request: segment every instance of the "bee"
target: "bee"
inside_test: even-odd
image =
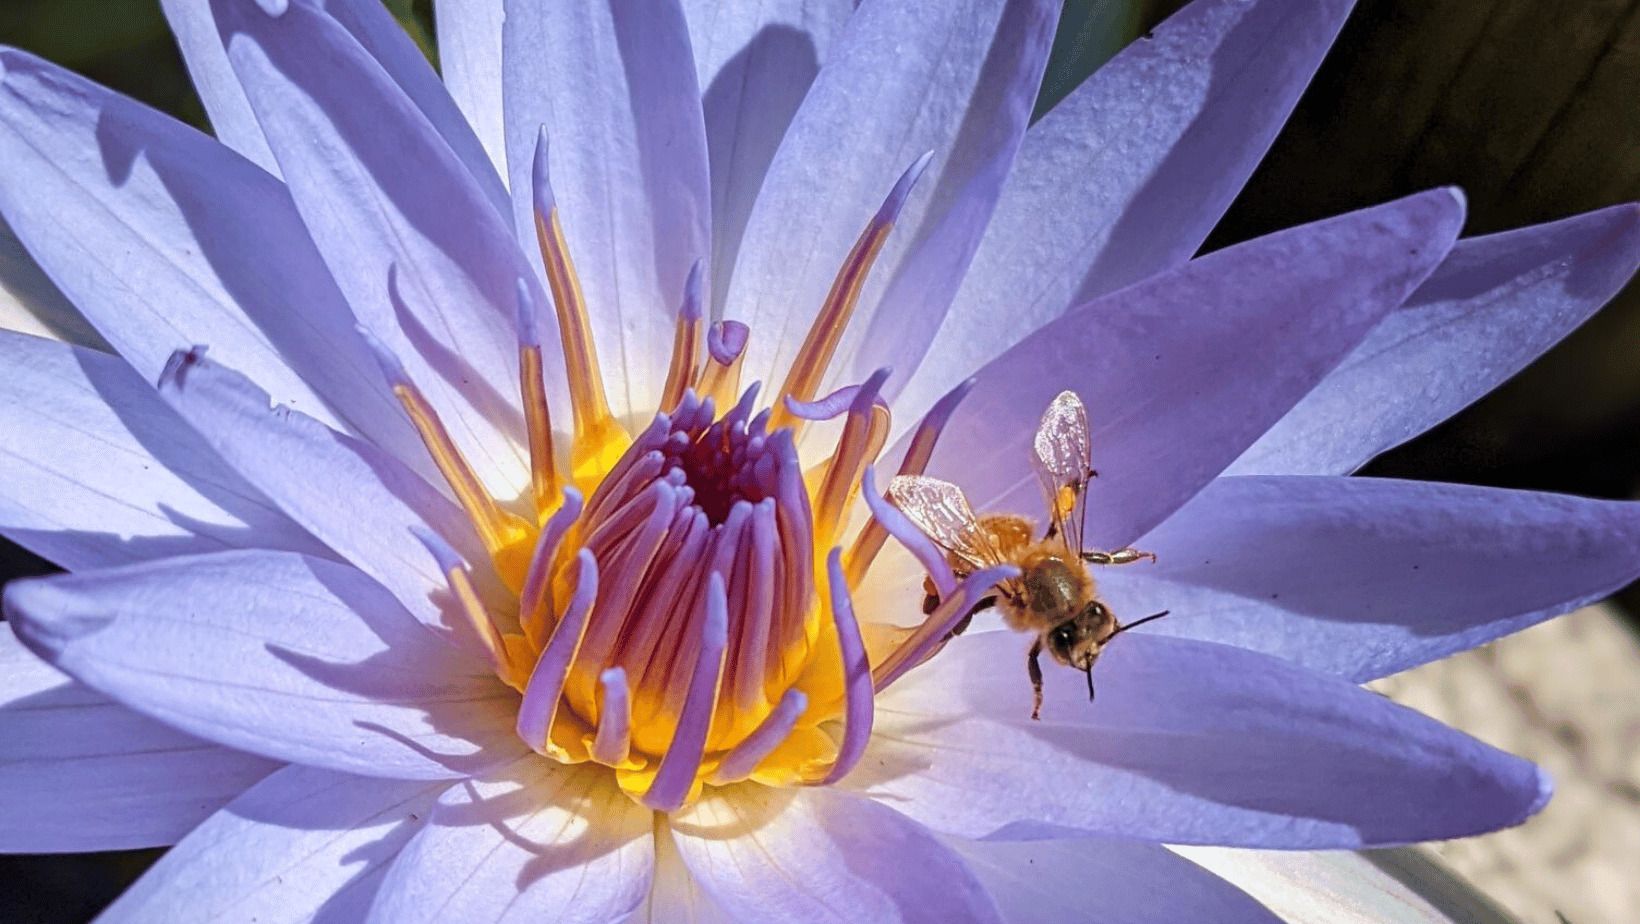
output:
[[[1010,563],[1019,569],[1019,577],[997,583],[956,625],[950,635],[961,634],[976,613],[994,607],[1012,630],[1037,634],[1026,658],[1034,696],[1031,719],[1039,719],[1043,696],[1040,654],[1045,649],[1056,662],[1086,673],[1090,702],[1096,694],[1091,670],[1104,647],[1117,634],[1168,614],[1164,611],[1124,625],[1098,596],[1088,565],[1122,565],[1156,557],[1129,547],[1110,552],[1085,549],[1087,484],[1098,474],[1091,466],[1089,427],[1085,407],[1076,393],[1067,390],[1056,397],[1044,413],[1034,439],[1033,465],[1048,507],[1048,523],[1039,539],[1032,518],[1012,513],[976,517],[961,489],[947,481],[919,475],[894,477],[888,489],[889,500],[943,550],[959,578],[986,567]],[[940,602],[931,579],[925,581],[924,613],[932,613]]]

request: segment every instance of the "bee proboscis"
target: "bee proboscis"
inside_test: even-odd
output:
[[[1095,696],[1092,669],[1103,648],[1117,634],[1168,614],[1164,611],[1123,626],[1099,597],[1088,564],[1119,565],[1156,557],[1129,547],[1110,552],[1085,549],[1086,489],[1097,473],[1091,466],[1089,427],[1085,407],[1075,392],[1064,391],[1052,401],[1043,416],[1034,439],[1033,465],[1049,508],[1049,521],[1040,539],[1031,518],[1015,514],[992,514],[977,518],[961,489],[947,481],[919,475],[898,476],[889,484],[888,499],[943,550],[959,578],[985,567],[1011,563],[1021,571],[1018,578],[1000,582],[953,628],[952,635],[961,634],[975,613],[994,606],[1010,628],[1037,636],[1027,655],[1027,668],[1034,693],[1032,719],[1038,719],[1043,697],[1039,655],[1045,649],[1056,662],[1086,673],[1090,700]],[[940,601],[930,580],[923,611],[930,614]]]

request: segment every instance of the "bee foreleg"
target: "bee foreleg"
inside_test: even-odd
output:
[[[996,605],[997,599],[994,594],[981,599],[954,625],[947,635],[946,640],[950,639],[962,634],[969,626],[974,616],[979,613]]]
[[[922,607],[922,611],[925,616],[931,616],[939,606],[941,599],[936,587],[931,577],[925,576],[924,582],[925,596]]]
[[[1032,720],[1040,720],[1040,710],[1043,700],[1043,676],[1039,660],[1039,656],[1043,646],[1040,637],[1033,644],[1028,653],[1027,662],[1028,673],[1033,689],[1033,707],[1031,716]]]
[[[1082,559],[1088,563],[1102,565],[1123,565],[1147,559],[1153,562],[1157,560],[1153,553],[1145,552],[1130,548],[1125,548],[1114,552],[1084,551],[1081,555]]]

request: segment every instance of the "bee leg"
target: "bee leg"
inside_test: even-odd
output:
[[[947,640],[962,634],[970,626],[973,616],[996,605],[997,599],[995,594],[984,598],[977,602],[950,631],[947,636]]]
[[[1039,660],[1039,655],[1043,647],[1040,638],[1033,643],[1028,655],[1027,660],[1028,673],[1033,689],[1033,699],[1032,720],[1039,720],[1041,707],[1043,699],[1043,676]]]
[[[936,587],[931,577],[925,576],[924,582],[925,596],[922,607],[922,611],[925,616],[932,615],[939,606],[941,599]]]
[[[1114,552],[1084,551],[1081,556],[1087,563],[1102,565],[1123,565],[1147,559],[1154,563],[1157,559],[1153,553],[1145,552],[1130,548],[1125,548]]]

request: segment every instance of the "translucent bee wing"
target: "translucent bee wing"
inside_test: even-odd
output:
[[[979,523],[961,489],[955,485],[939,479],[918,475],[896,477],[889,483],[888,499],[935,543],[978,569],[1005,563],[1005,559]]]
[[[1044,413],[1034,439],[1034,466],[1057,533],[1068,546],[1079,554],[1083,548],[1083,526],[1081,518],[1073,515],[1084,494],[1091,471],[1091,451],[1088,419],[1083,403],[1073,391],[1064,391],[1053,400]]]

